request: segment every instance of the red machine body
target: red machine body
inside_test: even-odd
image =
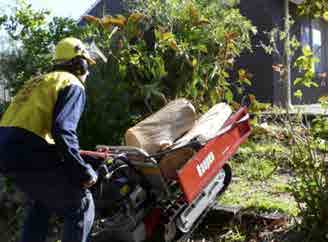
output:
[[[248,115],[246,108],[243,108],[229,118],[222,129],[224,131],[226,128],[226,132],[221,133],[216,137],[208,142],[199,152],[178,171],[178,177],[181,188],[183,190],[186,200],[190,203],[199,195],[202,190],[213,178],[229,159],[234,155],[241,143],[245,141],[251,132],[248,118],[244,118]]]

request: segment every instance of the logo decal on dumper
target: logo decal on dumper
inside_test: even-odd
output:
[[[203,161],[199,164],[198,164],[196,168],[199,176],[202,177],[207,170],[209,170],[209,169],[214,162],[215,161],[215,157],[213,153],[214,152],[210,152]]]

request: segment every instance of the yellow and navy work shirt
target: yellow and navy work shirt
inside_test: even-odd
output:
[[[86,98],[84,87],[78,78],[69,72],[59,71],[55,71],[50,73],[36,77],[27,82],[14,98],[12,102],[2,117],[0,124],[0,168],[4,171],[23,171],[52,168],[64,162],[70,173],[76,180],[85,181],[91,179],[95,174],[90,165],[86,164],[79,154],[79,144],[76,132],[77,126],[81,115],[84,109]]]

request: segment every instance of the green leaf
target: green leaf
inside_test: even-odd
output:
[[[243,94],[243,90],[244,92],[243,88],[238,87],[237,89],[237,93],[240,95]]]
[[[233,100],[233,94],[231,90],[229,89],[227,90],[226,90],[225,94],[225,98],[228,103],[232,102]]]
[[[279,37],[280,40],[285,40],[287,35],[285,32],[280,32]]]
[[[328,11],[326,11],[323,15],[323,19],[328,22]]]
[[[258,31],[257,29],[258,28],[254,26],[252,27],[251,28],[251,32],[255,35],[256,35]]]
[[[140,62],[139,63],[140,57],[138,54],[133,54],[135,55],[131,55],[130,59],[130,63],[136,65],[138,65]]]
[[[247,85],[250,86],[252,86],[252,82],[248,79],[243,79],[243,81],[242,82]]]
[[[316,18],[316,19],[321,17],[321,14],[318,12],[314,14],[314,18]]]
[[[192,49],[197,50],[206,54],[207,52],[208,54],[207,46],[203,44],[199,45],[197,45],[192,48]]]
[[[307,45],[303,47],[302,51],[304,56],[307,57],[314,55],[313,54],[313,53],[310,46],[308,45]]]
[[[320,86],[315,82],[313,82],[311,83],[313,87],[318,88]]]
[[[315,2],[316,7],[321,10],[323,7],[323,6],[320,2],[316,1],[318,2]]]
[[[295,85],[296,85],[303,82],[303,79],[301,78],[296,78],[293,83]]]
[[[170,32],[165,32],[167,33],[163,33],[161,36],[161,40],[166,41],[167,40],[174,39],[174,34],[173,34]]]
[[[313,86],[317,86],[315,85],[319,86],[314,82],[310,81],[306,81],[303,83],[305,87],[310,88]]]
[[[302,99],[303,95],[302,91],[300,90],[296,90],[298,91],[294,92],[294,96],[300,99]]]

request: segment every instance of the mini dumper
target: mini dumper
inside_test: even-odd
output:
[[[155,154],[149,154],[140,148],[125,146],[100,146],[94,151],[81,151],[81,155],[98,170],[99,176],[99,181],[92,189],[95,198],[97,217],[96,230],[93,234],[94,241],[128,242],[157,241],[170,242],[186,240],[197,227],[210,209],[216,204],[219,197],[226,189],[231,180],[231,168],[227,162],[237,151],[239,147],[251,133],[247,108],[243,107],[233,114],[229,118],[214,138],[207,140],[197,137],[186,144],[167,149]],[[170,165],[163,168],[162,163],[172,164],[172,160],[187,155],[188,159],[182,163],[178,161],[179,166]]]

